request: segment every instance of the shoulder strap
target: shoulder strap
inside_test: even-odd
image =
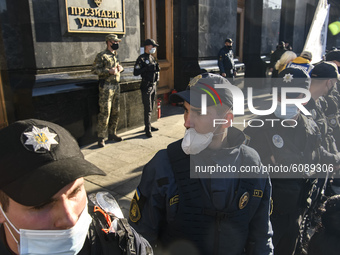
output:
[[[121,218],[123,219],[117,219],[118,224],[120,228],[117,232],[117,233],[119,237],[119,242],[121,249],[122,247],[122,244],[126,244],[123,247],[125,246],[126,248],[126,254],[129,255],[134,255],[136,254],[136,250],[135,239],[132,231],[130,226],[125,218]]]

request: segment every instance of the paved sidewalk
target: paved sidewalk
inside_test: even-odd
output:
[[[158,151],[167,147],[167,145],[183,137],[185,131],[183,114],[184,108],[168,105],[162,106],[162,117],[152,124],[153,126],[158,127],[159,131],[153,132],[153,138],[147,138],[144,134],[144,126],[139,127],[129,131],[118,134],[125,139],[121,142],[107,142],[105,148],[98,148],[96,143],[81,148],[86,159],[100,168],[108,174],[104,177],[100,176],[93,176],[87,177],[85,187],[89,193],[101,190],[108,190],[116,199],[121,207],[125,217],[127,217],[131,199],[133,198],[134,192],[140,181],[141,174],[144,166]],[[266,109],[270,108],[271,96],[268,89],[260,89],[253,97],[254,105]],[[245,109],[246,116],[236,117],[233,121],[241,123],[245,119],[254,118],[254,115],[250,113],[248,109]],[[243,126],[239,124],[235,126],[243,131]]]
[[[144,131],[144,126],[142,126],[120,134],[124,139],[122,142],[107,142],[105,148],[98,148],[96,143],[81,148],[86,159],[97,166],[101,169],[106,172],[107,176],[91,176],[86,178],[85,187],[89,193],[101,190],[109,190],[114,196],[120,205],[123,211],[125,217],[128,216],[128,212],[131,200],[134,194],[134,191],[139,183],[143,167],[159,150],[164,149],[172,142],[182,138],[185,132],[183,114],[184,111],[182,107],[177,107],[169,105],[164,105],[162,109],[166,116],[159,119],[152,124],[160,130],[152,133],[153,138],[146,138]]]

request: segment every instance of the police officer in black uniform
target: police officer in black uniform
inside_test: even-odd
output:
[[[186,131],[184,138],[169,145],[166,150],[159,151],[151,161],[144,167],[141,181],[131,202],[129,219],[132,226],[152,244],[156,244],[164,249],[161,254],[231,254],[272,254],[271,232],[271,225],[269,221],[270,200],[271,192],[270,181],[267,174],[260,171],[249,175],[244,175],[238,170],[246,166],[257,166],[261,171],[261,163],[257,153],[243,143],[245,139],[243,132],[229,125],[234,115],[230,112],[233,100],[230,90],[225,87],[233,87],[224,77],[214,74],[206,73],[195,77],[190,81],[187,90],[175,94],[170,97],[171,102],[184,102],[185,111],[184,115]],[[201,96],[207,92],[215,94],[216,105],[209,95],[207,101],[207,114],[201,114]],[[225,124],[213,127],[213,118],[227,120]],[[219,172],[210,174],[206,169],[213,167]],[[224,88],[216,88],[215,84],[224,85]],[[197,167],[202,170],[196,172]],[[228,167],[235,171],[228,171]]]
[[[225,47],[221,48],[218,54],[218,65],[220,70],[220,74],[224,77],[229,79],[228,80],[232,83],[234,78],[236,74],[236,70],[234,62],[234,57],[232,49],[233,42],[231,38],[227,38],[225,41]]]
[[[130,227],[126,219],[115,219],[116,226],[112,223],[116,217],[104,211],[106,209],[88,204],[84,182],[84,177],[91,175],[105,175],[105,173],[94,165],[85,160],[76,141],[67,130],[51,122],[33,119],[29,119],[16,122],[5,128],[0,130],[0,222],[0,255],[22,254],[51,255],[63,254],[78,255],[138,254],[142,255],[153,254],[149,243]]]
[[[157,82],[159,79],[159,73],[160,69],[156,59],[152,54],[155,54],[156,49],[159,45],[152,39],[147,39],[144,43],[145,52],[139,56],[135,63],[134,70],[134,75],[136,76],[141,75],[142,79],[141,85],[140,87],[142,95],[142,100],[144,107],[144,114],[145,132],[147,137],[152,137],[151,131],[156,131],[159,129],[151,126],[151,117],[155,99]]]
[[[279,102],[277,108],[274,113],[268,116],[259,117],[263,120],[268,119],[280,119],[273,123],[264,121],[265,125],[261,127],[254,127],[248,126],[243,132],[248,136],[249,146],[257,150],[264,166],[296,168],[301,169],[295,172],[284,171],[270,172],[273,188],[272,196],[273,202],[273,211],[271,217],[274,232],[273,239],[275,254],[289,255],[294,253],[296,245],[300,235],[300,229],[303,218],[311,204],[312,195],[310,190],[317,187],[317,178],[328,175],[326,173],[322,176],[318,176],[311,170],[319,164],[324,164],[325,167],[332,171],[340,161],[340,155],[329,154],[321,145],[321,139],[320,132],[316,124],[312,119],[300,114],[300,110],[294,105],[287,105],[285,116],[281,112],[281,103]],[[309,74],[299,69],[292,68],[288,68],[280,72],[277,83],[280,90],[283,87],[301,88],[308,89],[310,82]],[[302,98],[303,93],[287,93],[287,98]],[[279,123],[284,119],[289,119],[289,121],[285,121],[285,127]],[[304,175],[300,170],[306,171]]]

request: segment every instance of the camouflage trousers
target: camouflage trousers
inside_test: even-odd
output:
[[[105,138],[108,131],[109,136],[116,133],[119,117],[120,106],[119,102],[120,94],[120,84],[105,83],[103,86],[99,86],[99,105],[100,111],[98,115],[98,124],[97,129],[98,133],[98,137]]]

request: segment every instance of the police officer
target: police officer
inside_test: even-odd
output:
[[[225,41],[225,47],[221,48],[218,54],[218,64],[220,72],[221,75],[226,78],[230,78],[228,80],[233,83],[233,80],[236,75],[236,70],[234,62],[234,58],[232,48],[233,42],[231,38],[227,38]]]
[[[281,112],[281,97],[274,113],[268,116],[263,116],[259,118],[263,120],[268,119],[280,120],[273,123],[264,121],[266,124],[261,127],[254,127],[248,126],[243,132],[248,136],[249,146],[253,147],[260,155],[262,163],[267,167],[302,167],[306,174],[304,175],[299,171],[275,171],[270,172],[273,188],[272,196],[273,202],[273,211],[271,217],[274,232],[273,239],[275,254],[294,254],[295,248],[300,235],[299,231],[304,217],[310,204],[312,186],[316,188],[317,176],[310,170],[319,163],[329,167],[329,171],[333,171],[336,163],[338,165],[340,161],[340,155],[334,155],[327,152],[321,145],[321,139],[320,132],[316,124],[312,119],[302,115],[296,105],[287,105],[285,116]],[[288,68],[280,72],[278,78],[277,85],[279,89],[287,87],[297,88],[298,87],[308,90],[310,82],[310,78],[308,74],[300,69]],[[287,93],[287,98],[303,98],[303,93]],[[288,119],[284,126],[280,124],[284,119]]]
[[[146,237],[151,243],[163,248],[163,254],[272,254],[271,229],[269,218],[271,187],[268,175],[262,172],[242,175],[239,171],[242,166],[257,166],[261,171],[261,163],[257,153],[247,146],[243,145],[245,138],[243,133],[239,130],[229,126],[233,117],[231,109],[233,103],[232,94],[228,88],[233,87],[227,80],[219,75],[207,73],[194,77],[190,82],[186,90],[175,94],[170,97],[171,102],[184,102],[184,125],[187,129],[183,138],[171,144],[164,150],[159,151],[149,163],[144,167],[141,181],[131,202],[129,219],[130,224]],[[208,95],[206,113],[201,113],[201,97],[207,92],[215,94],[217,105]],[[213,126],[213,119],[224,119],[223,125]],[[216,168],[216,175],[211,171],[206,170]],[[223,85],[223,88],[215,88],[216,84]]]
[[[150,245],[130,227],[125,219],[116,219],[117,227],[111,222],[117,217],[112,217],[101,208],[88,204],[84,183],[84,177],[91,175],[105,175],[105,173],[94,165],[85,160],[75,139],[63,128],[53,123],[40,120],[30,119],[16,122],[0,131],[0,223],[0,255],[22,254],[51,255],[57,254],[82,255],[96,254],[100,255],[119,254],[153,254]]]
[[[117,35],[113,34],[106,35],[106,44],[107,48],[103,52],[98,53],[92,67],[92,72],[98,75],[99,79],[99,104],[98,125],[97,129],[98,133],[98,146],[102,147],[106,146],[104,140],[108,132],[108,140],[122,141],[121,137],[117,136],[116,132],[119,118],[120,104],[119,105],[120,93],[120,74],[124,69],[119,63],[117,52],[120,40]]]
[[[156,51],[156,49],[159,45],[152,39],[147,39],[144,43],[145,52],[139,56],[135,63],[134,70],[134,75],[136,76],[141,75],[142,79],[141,85],[140,87],[142,96],[142,100],[144,108],[144,115],[145,133],[147,137],[152,137],[151,131],[156,131],[159,129],[151,126],[151,117],[154,106],[155,97],[156,93],[156,86],[159,79],[159,73],[160,69],[156,59],[153,55]]]
[[[332,90],[339,78],[336,65],[330,62],[322,62],[314,67],[311,74],[312,79],[310,88],[311,98],[305,106],[308,111],[312,114],[312,117],[318,126],[320,130],[322,137],[322,144],[325,149],[331,153],[336,153],[338,152],[333,135],[332,136],[333,130],[328,123],[324,110],[326,106],[321,106],[325,101],[322,97],[330,94]]]

